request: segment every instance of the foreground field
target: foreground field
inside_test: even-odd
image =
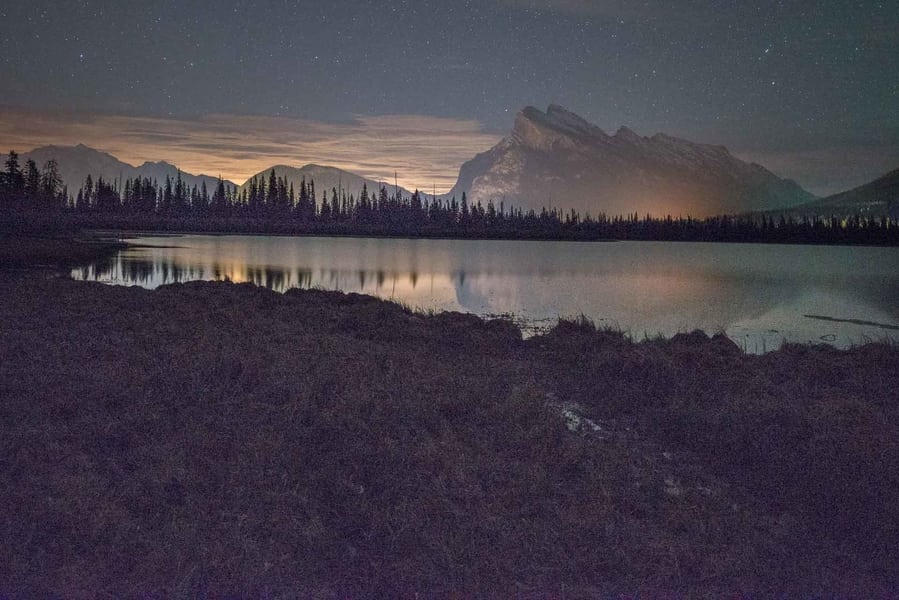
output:
[[[248,285],[194,283],[149,290],[80,283],[40,274],[0,274],[0,540],[0,594],[17,597],[118,595],[387,596],[422,594],[469,594],[594,596],[603,593],[873,595],[899,590],[899,511],[899,347],[873,344],[848,351],[793,346],[762,356],[745,355],[725,338],[694,334],[637,344],[584,323],[562,323],[548,334],[523,341],[513,325],[456,314],[421,315],[369,297],[317,291],[272,292]]]

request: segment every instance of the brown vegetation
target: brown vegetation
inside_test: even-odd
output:
[[[564,322],[546,335],[523,340],[514,325],[455,314],[425,316],[373,298],[322,291],[291,291],[282,295],[248,285],[191,282],[148,291],[39,276],[0,274],[0,540],[0,594],[25,597],[163,594],[363,596],[470,594],[594,596],[603,593],[871,595],[897,589],[899,525],[894,496],[899,487],[899,347],[873,344],[847,351],[793,345],[763,356],[746,356],[726,338],[694,334],[638,343],[583,322]]]
[[[110,239],[103,239],[96,236],[81,235],[63,228],[48,227],[44,230],[19,228],[12,230],[0,222],[0,268],[7,270],[25,268],[30,269],[39,268],[64,269],[111,257],[128,244]]]

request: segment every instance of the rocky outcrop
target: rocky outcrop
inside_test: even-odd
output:
[[[530,106],[519,112],[511,133],[494,147],[462,165],[458,181],[451,194],[460,197],[464,191],[472,203],[503,202],[527,209],[539,210],[543,207],[575,209],[582,213],[680,215],[699,216],[786,207],[809,201],[815,198],[793,181],[780,178],[758,164],[743,162],[722,146],[695,143],[663,134],[645,138],[624,126],[611,135],[577,115],[557,105],[550,105],[545,113]]]

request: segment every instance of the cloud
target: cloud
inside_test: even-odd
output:
[[[499,136],[486,132],[479,121],[416,115],[357,116],[347,122],[335,123],[285,117],[217,114],[204,115],[195,119],[101,114],[47,112],[8,109],[0,111],[0,148],[24,152],[38,146],[84,144],[109,153],[126,162],[137,165],[147,161],[165,160],[190,173],[216,175],[241,183],[254,174],[276,164],[300,166],[311,162],[339,167],[373,179],[393,180],[395,170],[401,186],[430,190],[435,184],[439,193],[447,192],[455,182],[460,164],[497,143]]]

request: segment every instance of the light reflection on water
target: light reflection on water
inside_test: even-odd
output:
[[[899,248],[638,242],[603,243],[433,240],[187,235],[137,237],[128,241],[140,246],[120,252],[113,260],[72,271],[73,278],[147,287],[194,280],[225,280],[249,282],[278,291],[309,287],[366,293],[424,309],[465,311],[481,315],[511,315],[532,333],[553,323],[560,316],[587,315],[599,324],[622,328],[636,338],[702,329],[710,333],[723,330],[750,353],[776,349],[783,342],[829,342],[841,347],[869,340],[899,337]]]

